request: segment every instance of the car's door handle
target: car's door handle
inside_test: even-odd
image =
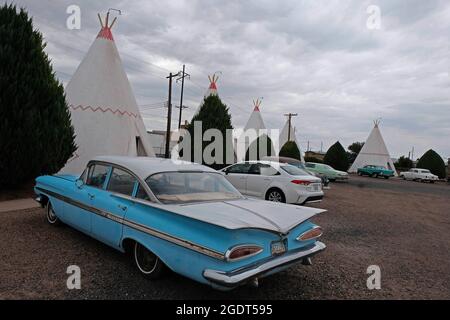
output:
[[[127,206],[124,206],[119,204],[118,207],[124,211],[128,210],[127,209]]]
[[[246,177],[240,177],[241,180],[246,179]]]
[[[91,200],[95,198],[95,195],[90,193],[88,193],[88,195]]]
[[[270,181],[272,179],[268,178],[264,178],[264,181]]]

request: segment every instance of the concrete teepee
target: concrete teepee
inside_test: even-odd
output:
[[[60,172],[80,174],[89,160],[98,155],[109,155],[154,156],[154,152],[149,139],[133,93],[112,35],[111,29],[116,20],[109,24],[109,12],[104,22],[99,16],[101,29],[85,57],[79,66],[66,88],[66,97],[71,113],[72,123],[75,129],[77,150],[74,155]]]
[[[357,169],[365,166],[366,165],[376,165],[385,167],[391,170],[394,170],[394,174],[397,175],[394,165],[384,141],[380,131],[379,126],[380,121],[377,119],[374,123],[374,127],[371,132],[360,152],[352,165],[349,170],[350,173],[354,173],[357,172]]]

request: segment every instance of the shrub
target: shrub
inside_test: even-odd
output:
[[[16,6],[4,4],[0,9],[0,137],[0,189],[8,187],[15,187],[42,174],[53,174],[60,170],[76,150],[74,139],[74,130],[71,124],[70,115],[65,99],[63,86],[55,77],[49,58],[44,51],[45,46],[41,33],[33,29],[32,20],[24,10],[17,11]]]
[[[335,144],[330,147],[325,155],[324,160],[323,162],[331,166],[335,169],[338,170],[347,171],[349,167],[349,163],[346,151],[345,150],[339,142],[336,142]]]

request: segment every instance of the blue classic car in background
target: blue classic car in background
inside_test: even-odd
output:
[[[324,210],[269,202],[244,198],[221,174],[205,166],[188,162],[176,162],[164,159],[140,157],[103,156],[91,160],[81,176],[65,175],[43,176],[37,178],[35,189],[37,199],[46,209],[47,220],[51,224],[65,223],[121,251],[130,253],[139,271],[148,278],[158,278],[166,266],[172,270],[187,277],[223,290],[230,289],[249,282],[257,284],[259,278],[275,273],[298,262],[310,264],[310,257],[324,249],[325,245],[316,239],[322,235],[321,228],[308,220]]]

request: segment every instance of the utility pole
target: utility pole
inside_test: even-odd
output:
[[[307,151],[310,151],[310,142],[308,139],[307,144]]]
[[[293,116],[297,116],[299,114],[295,113],[289,113],[284,115],[287,116],[289,121],[288,132],[288,142],[290,141],[291,131],[291,120]]]
[[[174,75],[171,72],[168,77],[165,77],[169,79],[169,86],[168,101],[168,105],[167,126],[166,138],[165,149],[165,158],[169,158],[170,153],[169,150],[170,146],[171,126],[172,106],[172,78],[176,77],[180,74],[178,73]]]
[[[183,70],[179,72],[182,75],[175,81],[179,82],[177,81],[181,80],[181,91],[180,104],[179,108],[180,108],[179,114],[178,129],[182,128],[181,127],[182,116],[182,112],[183,108],[188,108],[184,106],[183,105],[184,84],[184,80],[187,76],[188,80],[190,77],[190,75],[185,72],[185,66],[183,63]]]

